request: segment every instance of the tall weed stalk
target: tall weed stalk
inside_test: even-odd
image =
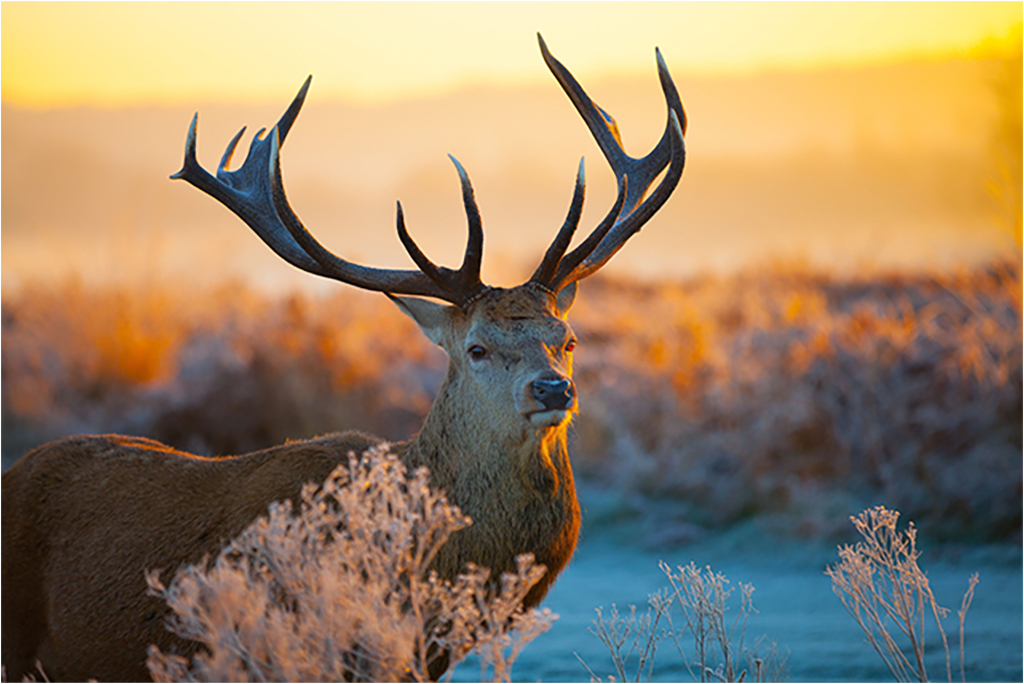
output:
[[[864,631],[869,642],[899,682],[928,681],[926,662],[926,625],[933,620],[942,643],[947,681],[952,681],[949,645],[942,623],[949,610],[938,605],[926,574],[920,568],[917,562],[921,554],[916,545],[916,530],[912,521],[903,532],[896,529],[900,512],[878,506],[850,519],[863,540],[852,546],[846,545],[839,549],[840,563],[827,568],[826,573],[832,580],[833,590],[849,613]],[[962,680],[966,682],[964,668],[964,621],[979,579],[976,573],[971,577],[958,614],[960,627],[960,671]]]
[[[733,617],[729,616],[729,599],[733,592],[728,578],[710,567],[698,568],[695,563],[673,569],[663,561],[659,564],[669,583],[668,587],[649,596],[647,611],[640,615],[632,604],[628,616],[621,616],[614,604],[607,619],[600,608],[596,609],[597,616],[589,629],[608,650],[615,673],[609,680],[641,682],[653,680],[657,647],[664,641],[671,641],[691,678],[694,682],[772,682],[785,680],[788,656],[763,637],[758,639],[753,650],[744,647],[749,614],[756,612],[752,603],[753,585],[740,583],[740,607]],[[601,678],[580,658],[581,664],[596,682]],[[682,621],[672,619],[677,607]]]

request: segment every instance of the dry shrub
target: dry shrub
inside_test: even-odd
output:
[[[451,535],[471,522],[428,485],[428,472],[422,467],[411,476],[383,446],[338,468],[321,487],[306,485],[298,512],[287,502],[271,505],[268,516],[253,523],[212,562],[182,568],[166,588],[155,571],[146,575],[152,593],[166,600],[173,612],[169,627],[180,636],[203,645],[192,659],[150,648],[148,666],[156,681],[423,681],[434,678],[475,648],[482,660],[482,679],[490,672],[495,680],[508,681],[515,658],[528,642],[548,629],[556,617],[547,610],[523,610],[522,601],[546,570],[527,556],[518,558],[518,571],[492,582],[486,569],[471,566],[453,582],[441,579],[428,568],[439,549]]]
[[[589,629],[609,651],[615,672],[609,681],[650,681],[653,677],[658,646],[663,641],[671,641],[689,675],[694,682],[775,682],[785,680],[788,656],[763,637],[757,640],[753,651],[744,647],[748,618],[755,610],[752,603],[753,585],[740,583],[740,607],[733,617],[728,617],[729,601],[733,591],[727,578],[710,567],[698,568],[694,562],[674,570],[662,560],[660,567],[668,579],[669,587],[650,595],[646,612],[638,615],[636,606],[631,605],[628,617],[621,616],[613,603],[609,617],[605,618],[601,608],[596,609],[597,616]],[[581,658],[583,666],[595,681],[601,680]],[[676,606],[682,618],[678,628],[673,620]]]
[[[27,291],[15,300],[4,300],[4,334],[15,338],[15,344],[4,344],[5,375],[15,386],[5,394],[17,412],[27,415],[43,414],[67,392],[91,398],[100,398],[132,386],[168,380],[175,370],[175,358],[185,330],[175,319],[177,299],[170,292],[157,289],[89,291],[78,283],[72,282],[58,289],[38,288]]]
[[[750,584],[739,583],[741,605],[731,623],[726,619],[727,603],[732,591],[724,574],[714,572],[710,566],[700,570],[693,562],[686,566],[680,566],[675,573],[663,560],[659,565],[668,578],[674,597],[684,616],[685,627],[693,639],[693,657],[688,659],[674,629],[672,636],[678,650],[692,676],[702,682],[712,680],[732,682],[745,680],[747,673],[741,670],[739,658],[742,653],[748,618],[753,609],[752,596],[754,589]]]
[[[1002,538],[1019,532],[1021,523],[1021,272],[1019,262],[1006,262],[975,271],[944,275],[828,277],[795,269],[779,268],[727,277],[648,285],[591,279],[572,318],[581,340],[575,367],[582,400],[577,461],[581,474],[657,499],[683,502],[681,515],[687,522],[711,526],[730,524],[753,514],[787,512],[800,516],[777,525],[809,536],[841,533],[850,501],[885,499],[927,522],[935,535]],[[836,491],[848,499],[834,505]]]
[[[942,642],[947,680],[952,681],[949,647],[943,624],[949,610],[938,605],[926,575],[917,564],[920,553],[916,545],[916,530],[912,521],[903,532],[897,530],[899,512],[878,506],[850,519],[863,540],[853,546],[845,545],[839,549],[840,563],[827,568],[826,573],[832,580],[833,590],[853,618],[863,628],[868,640],[898,681],[927,681],[925,625],[933,621]],[[978,579],[977,573],[971,576],[958,613],[960,630],[960,664],[961,680],[966,681],[964,669],[964,622]]]
[[[408,320],[375,297],[345,290],[328,299],[301,295],[273,299],[233,282],[211,292],[169,287],[88,288],[72,282],[61,286],[29,288],[3,300],[3,416],[9,439],[4,442],[5,461],[48,439],[81,432],[121,432],[148,436],[203,455],[242,453],[283,441],[346,428],[360,428],[394,440],[409,436],[420,424],[443,374],[443,355],[433,351]]]
[[[35,669],[34,671],[24,675],[21,681],[26,682],[48,682],[52,681],[46,674],[42,667],[41,663],[37,660],[35,663]],[[5,682],[9,681],[6,674],[6,666],[2,666],[0,669],[0,681]]]

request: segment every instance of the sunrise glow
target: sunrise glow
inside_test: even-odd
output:
[[[524,83],[548,78],[537,59],[534,33],[539,31],[573,61],[579,76],[648,71],[652,46],[659,45],[673,69],[701,73],[732,73],[781,67],[798,69],[841,64],[859,65],[898,58],[952,56],[979,49],[999,52],[1021,22],[1021,3],[640,3],[629,2],[495,3],[256,3],[6,2],[2,4],[2,96],[5,103],[31,106],[164,104],[201,100],[248,102],[272,100],[293,89],[306,73],[316,73],[319,96],[357,101],[387,101],[411,95],[427,95],[471,83]]]

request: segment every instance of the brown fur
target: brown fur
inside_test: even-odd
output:
[[[349,431],[233,457],[203,459],[146,439],[111,435],[71,437],[34,449],[2,476],[2,625],[3,659],[9,679],[20,680],[38,659],[51,679],[147,680],[146,647],[155,643],[163,650],[189,653],[194,647],[165,630],[166,605],[146,595],[145,570],[163,569],[165,579],[178,567],[214,554],[277,500],[296,499],[304,482],[322,482],[340,462],[380,441],[374,437]],[[448,375],[418,436],[394,448],[408,467],[429,466],[432,483],[474,520],[471,526],[452,537],[434,562],[442,576],[452,578],[470,561],[498,573],[515,569],[514,556],[530,551],[549,571],[527,598],[527,605],[537,605],[573,553],[579,528],[579,512],[566,444],[566,429],[573,410],[549,425],[532,423],[529,383],[539,377],[571,377],[571,356],[564,348],[572,333],[563,318],[576,288],[556,298],[528,284],[509,290],[492,289],[467,311],[411,298],[393,298],[450,357]],[[466,353],[470,344],[484,344],[492,356],[485,362],[473,362]]]

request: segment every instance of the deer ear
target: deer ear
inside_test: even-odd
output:
[[[443,336],[444,331],[455,307],[438,303],[417,297],[397,296],[385,293],[387,297],[397,305],[403,312],[414,320],[425,335],[437,345],[442,346]]]
[[[558,293],[556,297],[556,310],[559,316],[564,317],[574,302],[577,292],[577,283],[573,282],[562,288]]]

